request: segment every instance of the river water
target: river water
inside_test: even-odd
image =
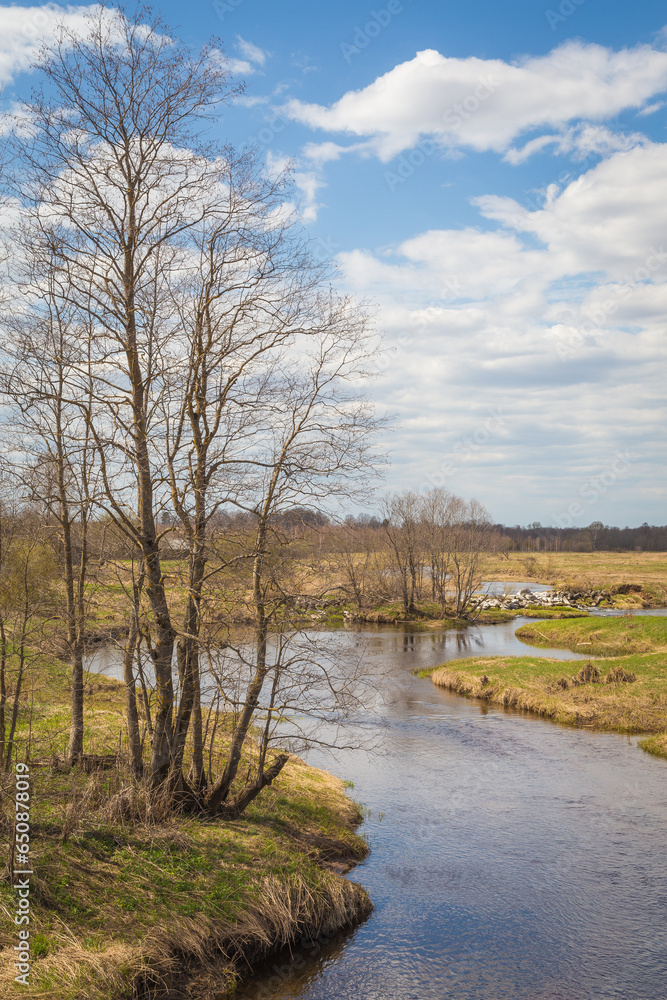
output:
[[[667,996],[667,763],[640,752],[634,738],[577,730],[448,693],[414,672],[463,656],[533,653],[513,633],[527,618],[504,624],[446,631],[387,628],[319,633],[318,641],[361,656],[378,678],[375,710],[357,719],[359,732],[376,738],[377,752],[308,753],[307,760],[355,783],[351,794],[368,809],[362,829],[372,848],[370,856],[349,875],[368,890],[376,909],[364,925],[327,943],[299,944],[272,961],[236,995],[247,1000],[444,1000],[659,1000]],[[90,669],[121,675],[117,650],[100,650],[91,658]],[[539,655],[571,660],[584,656],[565,650],[538,649]]]
[[[349,875],[367,889],[376,907],[368,921],[354,931],[329,942],[297,945],[271,962],[236,995],[247,1000],[437,1000],[659,1000],[667,995],[667,763],[642,753],[631,738],[572,729],[449,694],[413,672],[463,655],[529,652],[513,635],[522,618],[508,625],[489,626],[460,633],[386,629],[332,636],[332,641],[359,644],[366,656],[389,670],[390,681],[379,715],[358,720],[361,728],[375,728],[381,751],[371,755],[355,750],[332,756],[311,752],[307,760],[354,782],[353,796],[368,808],[362,831],[372,847],[371,855]],[[574,659],[575,653],[539,649],[539,654]]]

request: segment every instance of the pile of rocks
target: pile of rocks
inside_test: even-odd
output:
[[[558,606],[580,608],[584,601],[588,607],[598,605],[605,595],[599,591],[587,593],[570,591],[547,591],[533,592],[528,588],[523,588],[517,594],[497,597],[493,596],[483,596],[478,599],[475,606],[480,610],[502,609],[511,610],[537,606],[547,608]]]

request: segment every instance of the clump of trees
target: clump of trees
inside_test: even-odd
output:
[[[490,522],[488,513],[477,500],[465,500],[440,487],[420,492],[409,490],[390,494],[384,502],[382,518],[348,518],[343,528],[332,528],[332,548],[338,557],[338,569],[345,581],[343,587],[360,608],[379,599],[391,599],[400,596],[405,614],[416,614],[418,602],[426,599],[439,604],[443,616],[459,617],[471,612],[471,599],[480,586],[483,556],[497,548],[498,537]]]
[[[84,754],[83,658],[92,568],[115,559],[124,592],[128,632],[123,651],[130,757],[135,771],[157,792],[203,813],[237,815],[279,773],[288,757],[272,750],[277,724],[295,705],[331,719],[350,710],[353,686],[331,663],[306,656],[289,635],[293,561],[288,557],[290,512],[346,500],[367,488],[375,415],[357,390],[376,347],[363,309],[331,290],[327,269],[309,250],[289,204],[289,178],[268,176],[252,151],[238,151],[205,140],[208,123],[237,92],[214,43],[194,54],[145,9],[133,20],[106,7],[92,8],[82,35],[63,29],[39,57],[40,86],[24,109],[13,141],[16,169],[9,185],[18,223],[11,229],[1,375],[7,453],[24,508],[36,511],[56,537],[64,587],[64,640],[72,674],[70,761]],[[224,663],[217,653],[221,632],[219,607],[248,606],[255,631]],[[202,694],[203,676],[215,678],[218,704],[229,727],[214,753],[216,726]],[[166,563],[176,547],[186,570],[178,589]],[[258,749],[247,772],[239,773],[243,750],[259,731]],[[230,511],[244,520],[229,531]]]

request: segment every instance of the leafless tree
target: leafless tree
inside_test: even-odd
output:
[[[343,581],[340,585],[343,593],[351,596],[360,612],[372,596],[377,596],[380,590],[379,581],[382,558],[382,539],[379,530],[363,523],[354,522],[341,524],[334,532],[331,543],[332,551],[338,573]]]
[[[384,529],[399,580],[405,614],[414,614],[417,610],[415,602],[420,598],[424,571],[424,550],[425,540],[423,520],[423,504],[419,494],[411,490],[389,494],[384,504],[385,525]]]
[[[447,613],[447,598],[452,570],[452,556],[456,547],[455,536],[460,520],[464,516],[465,502],[442,488],[435,488],[422,494],[422,521],[425,539],[425,546],[428,556],[432,598],[440,603],[443,616]]]
[[[452,587],[454,594],[454,612],[457,617],[462,615],[468,611],[473,596],[482,583],[481,570],[484,557],[490,550],[493,538],[493,532],[488,513],[481,503],[473,499],[462,504],[458,521],[455,526],[452,537],[452,549],[450,558]]]
[[[82,362],[81,350],[90,340],[75,329],[76,321],[63,295],[57,270],[33,260],[31,280],[18,286],[28,297],[28,302],[15,301],[15,312],[6,318],[7,337],[3,345],[0,372],[0,393],[7,407],[4,429],[13,442],[9,451],[15,458],[15,472],[22,467],[23,475],[15,479],[26,501],[41,508],[46,529],[56,546],[65,589],[65,645],[72,672],[69,760],[78,760],[83,752],[84,723],[83,708],[83,668],[85,623],[90,597],[88,528],[92,512],[95,471],[95,456],[86,424],[79,407],[90,395],[90,379]]]
[[[11,766],[22,695],[32,666],[44,652],[44,622],[52,616],[56,606],[54,582],[57,571],[52,549],[42,535],[38,518],[28,509],[17,514],[6,507],[0,513],[0,764],[9,773]]]
[[[16,188],[24,205],[24,223],[16,235],[22,260],[46,262],[59,279],[59,298],[68,312],[68,328],[80,338],[79,366],[68,378],[87,387],[75,402],[99,471],[95,507],[125,535],[140,573],[133,578],[125,676],[129,689],[140,666],[142,644],[150,653],[156,701],[150,719],[151,758],[148,776],[154,789],[169,781],[175,794],[203,809],[237,809],[259,792],[282,764],[260,765],[249,785],[228,802],[261,693],[270,673],[265,648],[284,595],[268,570],[267,554],[273,516],[290,507],[349,495],[351,481],[369,459],[366,441],[374,423],[370,411],[354,400],[366,353],[364,316],[354,305],[326,291],[324,269],[309,255],[284,202],[283,181],[268,180],[251,156],[202,143],[203,124],[233,92],[217,48],[211,44],[195,56],[144,10],[132,22],[123,14],[104,7],[91,10],[88,33],[73,35],[65,28],[40,57],[45,84],[26,109],[31,131],[21,146]],[[205,792],[200,660],[203,592],[211,575],[238,564],[252,565],[252,605],[257,627],[254,674],[236,722],[223,774]],[[227,505],[246,512],[254,519],[253,545],[211,565],[211,522]],[[170,605],[164,562],[165,516],[176,519],[188,556],[187,601],[181,622]],[[187,783],[182,762],[192,726],[194,730],[192,784]],[[151,612],[140,624],[138,610],[144,593]],[[132,723],[131,745],[136,749],[136,719]],[[33,278],[32,299],[40,287]]]
[[[371,409],[358,398],[353,384],[363,374],[370,352],[358,311],[348,303],[329,299],[327,309],[322,308],[323,330],[293,348],[294,359],[277,373],[265,447],[255,456],[257,498],[252,509],[257,520],[252,573],[252,601],[255,620],[254,668],[236,719],[225,769],[211,790],[207,803],[214,812],[224,804],[233,813],[253,799],[279,772],[288,758],[280,754],[267,770],[262,754],[255,772],[232,800],[228,802],[250,726],[257,712],[263,691],[273,671],[269,716],[279,710],[273,704],[282,686],[284,659],[272,662],[268,654],[270,634],[278,626],[285,628],[284,612],[291,596],[283,591],[271,540],[276,540],[272,522],[277,514],[298,504],[309,503],[317,508],[323,500],[348,499],[363,470],[365,474],[357,489],[367,489],[367,476],[373,465],[368,435],[376,423]],[[271,725],[265,731],[263,746],[270,737]],[[326,678],[328,689],[332,692],[332,677]]]

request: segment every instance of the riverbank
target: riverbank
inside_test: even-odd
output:
[[[592,552],[550,552],[524,553],[512,552],[505,555],[488,556],[484,563],[485,580],[528,581],[551,585],[555,590],[578,591],[604,591],[610,606],[629,609],[635,608],[660,607],[667,605],[667,553],[623,551],[619,552],[596,551]],[[537,585],[531,589],[541,589]]]
[[[525,625],[516,634],[533,645],[591,653],[591,660],[571,662],[536,656],[478,657],[459,660],[427,672],[434,684],[460,694],[513,708],[526,710],[557,722],[616,732],[662,734],[667,727],[667,618],[646,616],[639,618],[588,618],[576,621],[556,621]],[[665,745],[662,737],[650,742],[643,748],[653,752]]]
[[[340,624],[350,625],[361,624],[384,625],[388,624],[443,629],[451,628],[458,629],[473,625],[496,624],[509,622],[520,616],[547,619],[558,619],[587,617],[588,612],[580,608],[563,605],[518,604],[512,608],[500,606],[479,609],[471,607],[469,615],[443,617],[441,606],[426,602],[416,602],[414,612],[406,613],[401,602],[393,602],[365,610],[349,609],[326,615],[326,625],[333,626]]]
[[[363,816],[338,779],[292,756],[278,778],[236,821],[202,820],[148,804],[144,790],[130,778],[118,750],[124,689],[116,682],[100,676],[87,692],[87,751],[94,755],[92,773],[67,768],[58,759],[67,729],[67,677],[63,664],[49,663],[33,670],[30,719],[26,711],[21,721],[21,741],[30,736],[30,965],[29,986],[14,982],[16,892],[11,886],[8,855],[3,856],[4,877],[0,882],[0,991],[7,1000],[47,997],[51,1000],[141,1000],[157,987],[200,1000],[222,997],[254,964],[293,940],[325,938],[364,919],[373,907],[365,891],[341,875],[369,853],[365,841],[354,833]],[[0,822],[5,843],[12,841],[14,775],[3,775]],[[22,743],[18,759],[24,761],[26,744]]]

